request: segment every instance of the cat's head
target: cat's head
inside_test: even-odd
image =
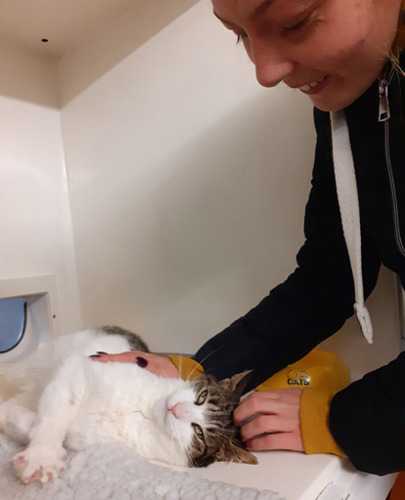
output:
[[[233,425],[232,414],[250,377],[249,372],[245,372],[228,379],[217,381],[213,376],[204,374],[187,383],[183,388],[172,393],[155,410],[159,416],[160,421],[168,434],[182,445],[187,456],[188,465],[192,467],[204,467],[216,461],[224,461],[254,464],[258,462],[256,457],[244,449],[238,435],[238,429]]]

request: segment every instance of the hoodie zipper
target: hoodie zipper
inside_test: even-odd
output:
[[[405,257],[405,248],[400,234],[399,213],[397,197],[391,159],[390,146],[390,129],[389,124],[390,112],[388,94],[388,87],[393,77],[395,71],[392,67],[388,79],[379,79],[378,83],[379,87],[379,121],[383,122],[384,128],[385,157],[389,180],[392,203],[392,210],[394,226],[394,234],[397,247],[401,255]]]

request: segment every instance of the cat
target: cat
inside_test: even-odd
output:
[[[13,458],[14,468],[23,483],[45,483],[53,480],[65,467],[63,459],[67,449],[79,450],[90,444],[117,441],[128,445],[144,458],[181,466],[204,467],[215,461],[233,461],[241,463],[257,463],[256,458],[243,448],[236,429],[232,422],[232,413],[249,378],[248,371],[222,381],[217,381],[210,375],[204,375],[185,381],[180,378],[164,378],[153,374],[135,364],[123,363],[98,363],[89,357],[98,351],[115,353],[133,350],[148,352],[148,347],[139,336],[120,327],[108,327],[95,328],[61,336],[49,345],[41,348],[31,358],[0,368],[1,386],[17,389],[18,394],[2,402],[0,393],[0,430],[19,443],[29,446]]]

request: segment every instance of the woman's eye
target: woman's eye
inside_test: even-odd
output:
[[[293,32],[297,32],[304,28],[308,22],[310,18],[310,15],[307,15],[305,18],[298,22],[290,26],[283,27],[283,31],[287,33]]]
[[[208,392],[206,389],[199,394],[195,403],[197,405],[202,405],[206,400],[208,393]]]
[[[192,425],[194,432],[198,439],[204,441],[204,434],[202,428],[197,424],[193,423],[190,425]]]
[[[242,33],[240,34],[236,34],[237,38],[237,44],[241,44],[239,43],[243,42],[243,40],[247,38],[247,34],[246,33]]]

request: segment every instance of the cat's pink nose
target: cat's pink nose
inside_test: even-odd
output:
[[[177,402],[173,407],[169,408],[169,410],[177,419],[181,419],[184,415],[184,413],[181,402]]]

